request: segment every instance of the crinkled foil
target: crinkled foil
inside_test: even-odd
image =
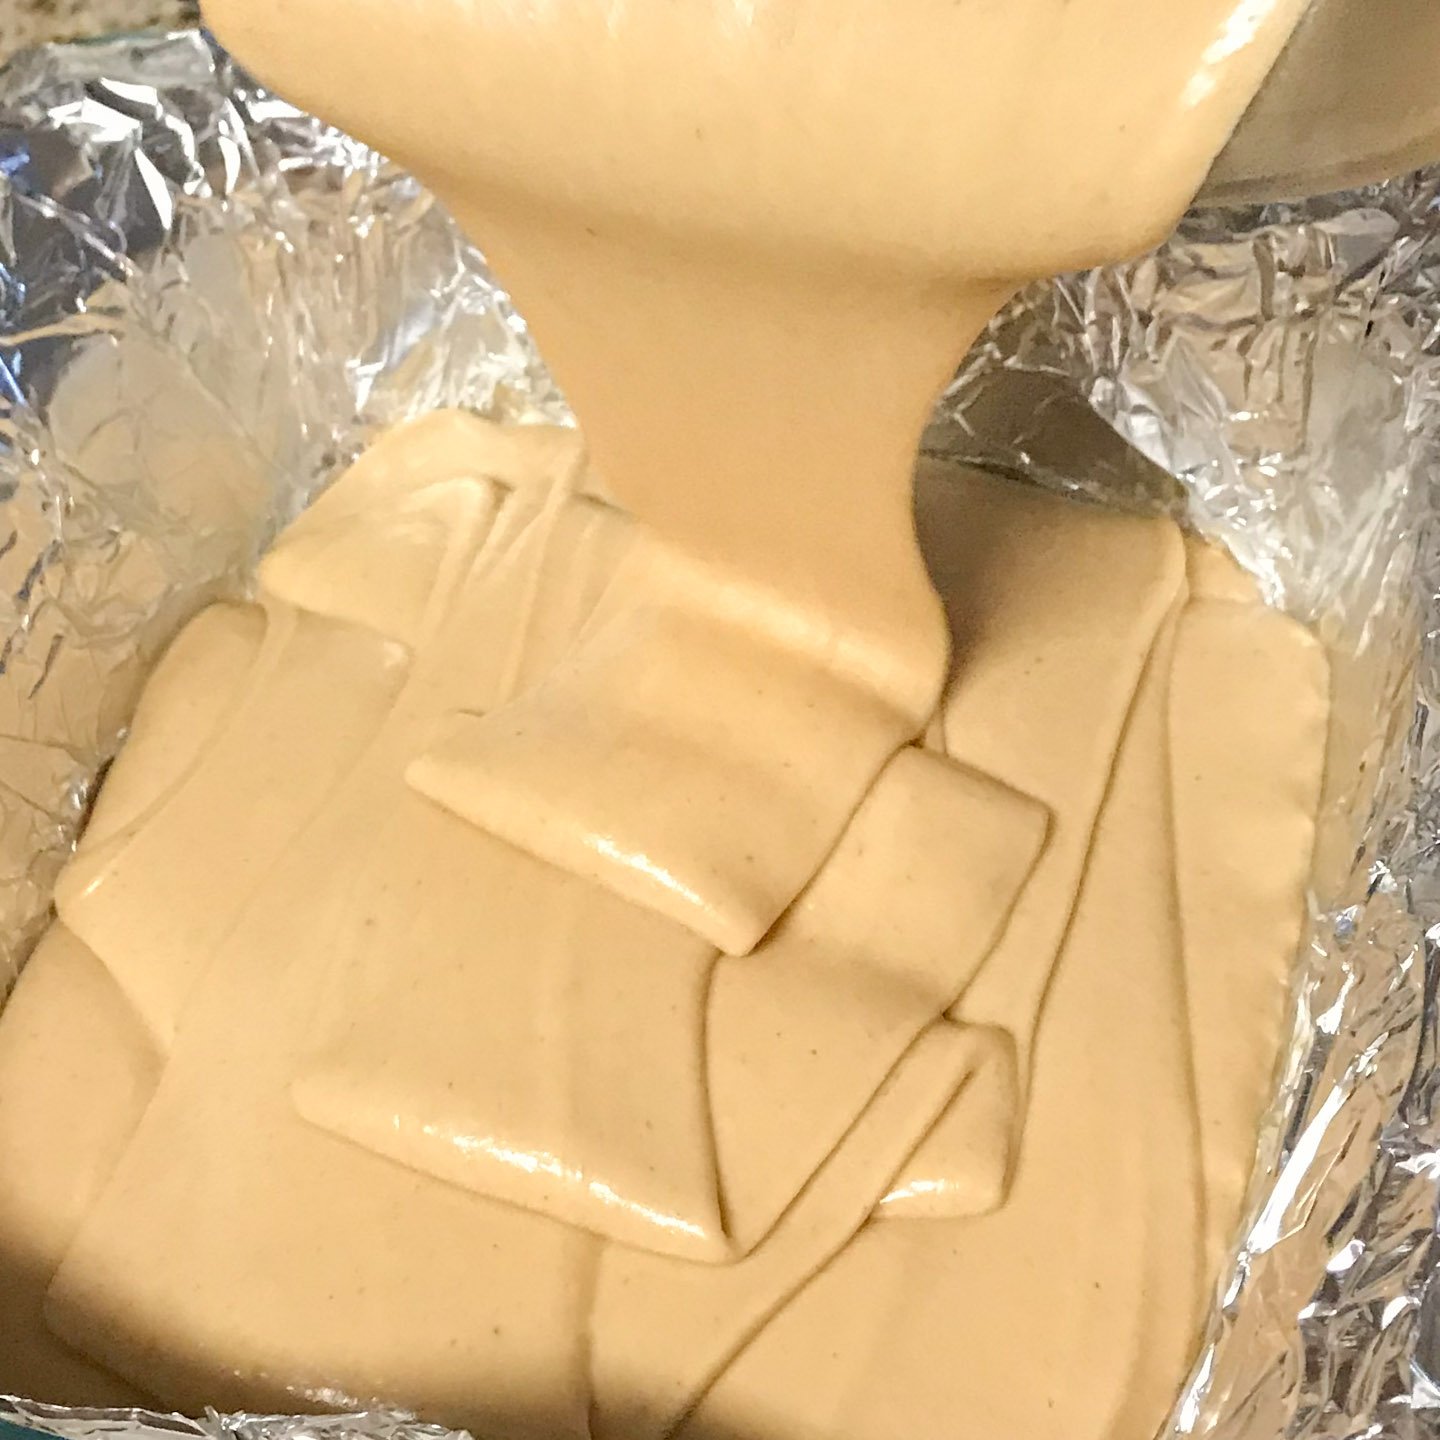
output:
[[[939,406],[926,449],[1117,504],[1167,507],[1230,547],[1279,604],[1313,624],[1332,650],[1337,700],[1310,943],[1296,970],[1294,1042],[1263,1142],[1245,1241],[1217,1291],[1202,1354],[1166,1433],[1238,1440],[1440,1436],[1440,1290],[1435,1233],[1440,1173],[1440,1077],[1434,984],[1440,952],[1440,560],[1440,174],[1297,207],[1192,214],[1172,242],[1145,260],[1028,289],[998,318]],[[203,38],[189,33],[38,50],[0,73],[0,990],[46,919],[51,885],[152,658],[188,615],[212,595],[240,589],[266,539],[382,425],[441,404],[463,403],[504,418],[565,418],[566,411],[515,314],[476,254],[418,185],[366,149],[258,90]],[[375,1414],[339,1420],[98,1416],[0,1399],[0,1418],[80,1439],[197,1436],[239,1440],[435,1440],[446,1432]]]

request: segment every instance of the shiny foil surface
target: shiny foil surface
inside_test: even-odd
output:
[[[1440,1071],[1433,981],[1440,963],[1440,615],[1440,177],[1438,173],[1298,206],[1191,214],[1170,244],[1144,260],[1027,289],[996,320],[937,409],[925,449],[1111,504],[1168,508],[1231,548],[1278,604],[1315,626],[1332,653],[1336,707],[1310,941],[1296,968],[1293,1043],[1265,1134],[1243,1244],[1218,1288],[1203,1351],[1166,1433],[1240,1440],[1440,1436],[1440,1287],[1435,1229],[1440,1176]],[[502,419],[565,419],[567,412],[518,319],[476,252],[417,184],[368,150],[256,88],[199,34],[178,33],[32,51],[0,73],[0,994],[46,921],[51,888],[150,663],[187,617],[216,594],[239,593],[268,538],[383,425],[444,404],[465,404]],[[382,1414],[334,1420],[99,1416],[0,1399],[0,1419],[76,1438],[198,1436],[224,1440],[435,1440],[447,1433]],[[1035,1327],[1035,1366],[1045,1365],[1043,1322]]]

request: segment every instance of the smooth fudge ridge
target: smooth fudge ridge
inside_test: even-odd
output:
[[[1153,1432],[1182,1376],[1208,1286],[1237,1219],[1301,921],[1326,723],[1326,667],[1317,643],[1166,522],[1104,515],[977,474],[912,469],[931,400],[990,313],[1024,278],[1142,248],[1173,224],[1304,7],[1210,2],[1164,17],[1131,0],[987,7],[812,5],[415,6],[399,29],[381,5],[224,3],[209,18],[265,79],[411,164],[487,248],[577,407],[584,435],[438,416],[386,436],[289,531],[263,566],[258,603],[201,615],[159,668],[58,897],[60,922],[0,1023],[0,1137],[24,1174],[46,1145],[18,1097],[38,1035],[63,1050],[62,996],[97,987],[115,1035],[98,1050],[139,1077],[79,1167],[55,1224],[21,1198],[11,1230],[31,1252],[14,1330],[47,1362],[105,1388],[104,1368],[172,1404],[296,1408],[391,1402],[492,1435],[896,1436],[934,1430],[1120,1440]],[[1029,1378],[1025,1336],[1040,1312],[1057,1331],[1052,1389]],[[94,1075],[79,1066],[45,1103],[79,1104]]]

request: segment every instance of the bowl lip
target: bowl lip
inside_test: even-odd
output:
[[[1430,166],[1440,159],[1440,133],[1427,131],[1422,135],[1367,155],[1336,160],[1324,166],[1286,172],[1270,176],[1226,175],[1223,164],[1224,152],[1197,196],[1196,204],[1224,207],[1301,201],[1335,193],[1365,189]]]

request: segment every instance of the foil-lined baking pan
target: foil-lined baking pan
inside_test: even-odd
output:
[[[1440,1077],[1434,989],[1440,921],[1440,744],[1431,710],[1440,674],[1440,173],[1283,208],[1195,212],[1154,256],[1026,290],[990,327],[937,410],[925,448],[1116,505],[1169,508],[1232,549],[1278,604],[1315,626],[1332,650],[1338,707],[1309,945],[1296,966],[1293,1042],[1264,1136],[1245,1235],[1217,1291],[1203,1351],[1171,1422],[1170,1433],[1240,1440],[1317,1437],[1413,1440],[1440,1432],[1440,1304],[1434,1217],[1440,1184]],[[267,539],[384,424],[442,405],[465,404],[502,419],[566,419],[567,411],[520,321],[478,254],[418,184],[369,150],[259,89],[202,35],[186,32],[39,49],[0,72],[0,993],[48,917],[50,891],[152,659],[188,616],[213,595],[240,592]],[[0,1398],[0,1421],[76,1438],[195,1435],[252,1440],[431,1440],[446,1433],[388,1414],[337,1418],[103,1416]]]

